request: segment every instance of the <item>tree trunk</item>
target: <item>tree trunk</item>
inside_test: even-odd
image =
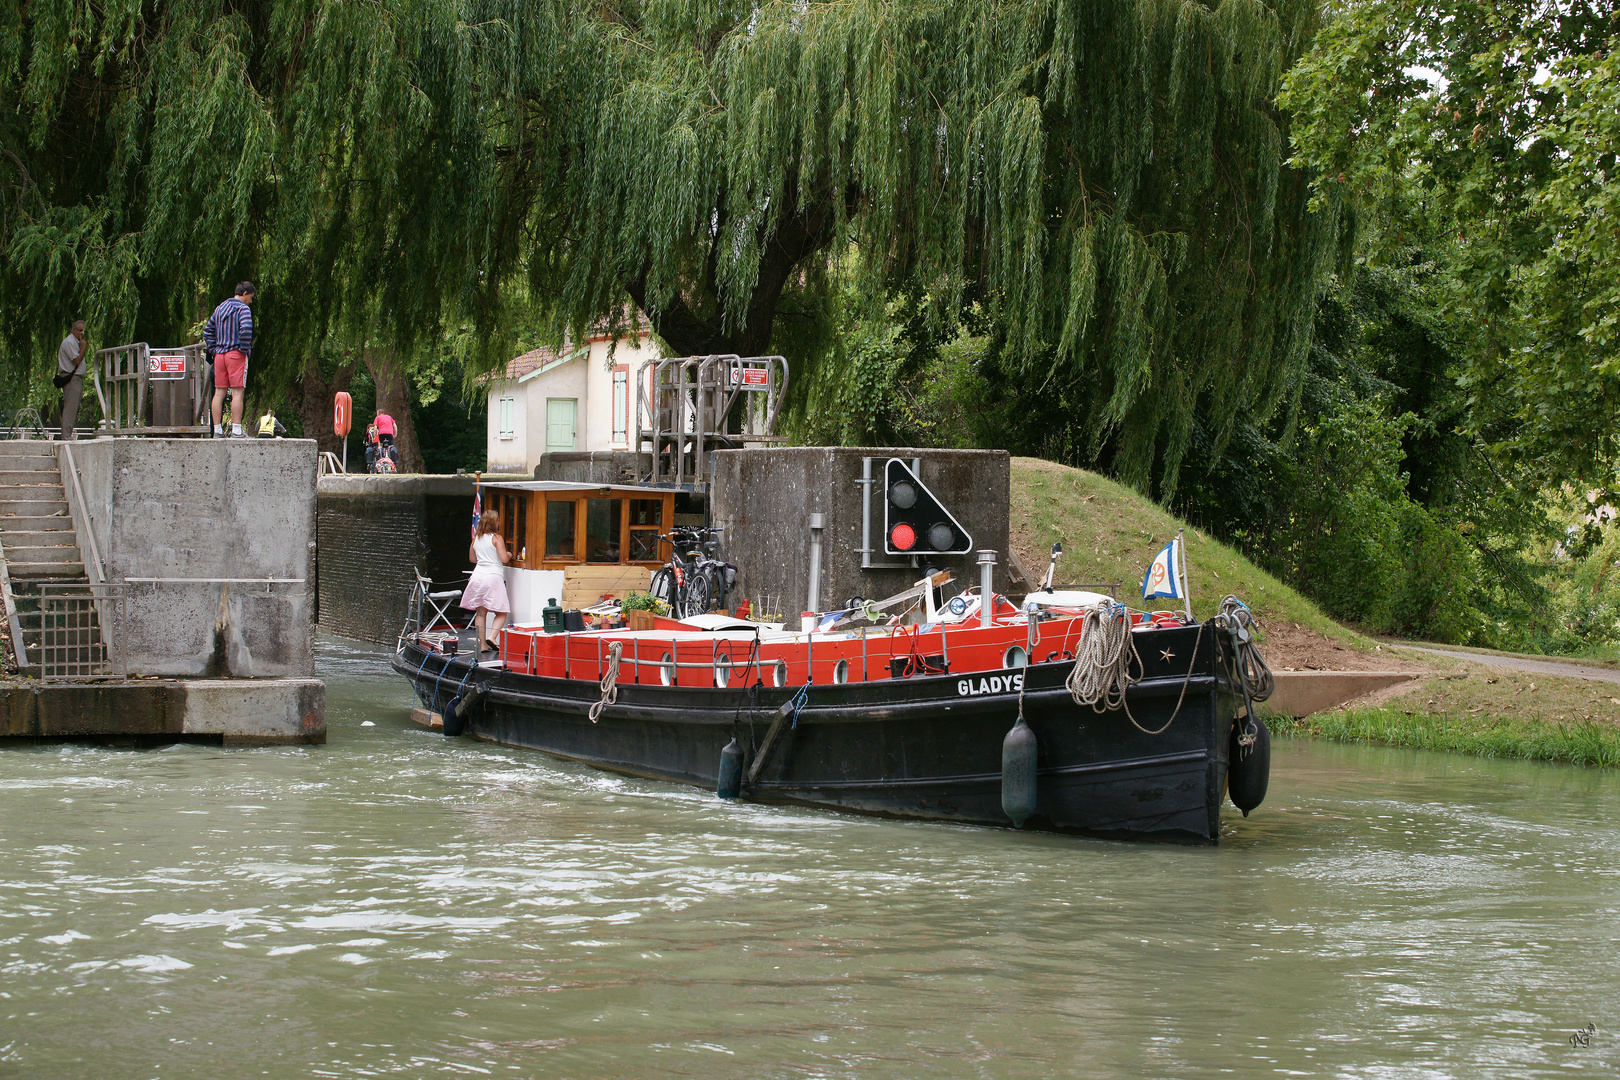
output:
[[[790,278],[802,271],[801,262],[829,246],[835,237],[833,205],[823,198],[806,207],[784,214],[763,255],[742,326],[733,331],[725,330],[714,257],[709,259],[696,289],[710,301],[700,306],[713,314],[703,315],[678,292],[658,312],[648,310],[646,272],[625,283],[627,293],[677,355],[709,355],[734,353],[741,356],[763,355],[769,350],[777,302]],[[789,183],[783,205],[797,205],[797,184]],[[852,208],[857,197],[853,190],[844,195]]]
[[[415,432],[409,401],[409,380],[405,371],[397,364],[392,347],[368,347],[362,349],[363,361],[372,378],[376,391],[376,411],[392,416],[396,424],[395,444],[399,452],[399,473],[423,473],[424,466]],[[357,417],[355,423],[362,431],[371,418]]]
[[[344,459],[343,440],[333,431],[335,394],[349,389],[355,369],[356,357],[349,352],[329,381],[324,377],[318,358],[313,354],[307,355],[300,381],[293,383],[289,396],[301,419],[304,437],[316,439],[319,451],[333,453]],[[364,423],[355,419],[351,425],[351,442],[363,461]],[[354,424],[359,424],[359,432],[353,430]]]

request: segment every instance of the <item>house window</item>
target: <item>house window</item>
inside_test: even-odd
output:
[[[612,415],[613,421],[612,444],[618,446],[628,446],[628,414],[629,410],[628,391],[628,365],[615,366],[612,375]]]
[[[516,410],[514,397],[501,397],[499,401],[499,439],[513,439],[515,435],[515,418]]]

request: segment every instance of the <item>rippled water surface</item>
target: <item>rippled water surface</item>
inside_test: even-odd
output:
[[[316,748],[116,750],[53,746],[0,750],[0,1077],[460,1076],[639,1077],[1321,1076],[1395,1078],[1614,1075],[1620,1063],[1620,779],[1610,772],[1285,741],[1276,746],[1270,799],[1246,821],[1230,809],[1219,849],[1117,843],[719,803],[706,792],[614,777],[540,756],[431,734],[408,722],[409,691],[373,650],[326,640],[319,665],[328,685],[329,744]],[[1570,1033],[1591,1023],[1591,1046],[1571,1046]]]

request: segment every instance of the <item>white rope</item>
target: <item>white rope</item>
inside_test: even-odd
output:
[[[1067,679],[1067,685],[1073,699],[1078,705],[1090,705],[1097,714],[1121,707],[1134,726],[1146,735],[1163,734],[1179,715],[1195,668],[1203,631],[1201,623],[1192,651],[1193,658],[1171,717],[1159,729],[1146,729],[1132,714],[1125,696],[1129,687],[1140,680],[1143,666],[1135,645],[1129,613],[1122,607],[1104,601],[1087,610],[1082,622],[1081,634],[1074,665]],[[1137,675],[1130,674],[1132,662],[1136,667]]]
[[[589,718],[593,724],[597,723],[600,716],[607,706],[616,702],[617,684],[622,654],[622,641],[612,641],[609,646],[608,667],[600,683],[601,699],[590,707]]]
[[[1138,679],[1130,674],[1130,665],[1134,659],[1139,673],[1142,667],[1131,632],[1129,615],[1124,608],[1104,600],[1085,611],[1073,667],[1067,679],[1067,686],[1076,704],[1090,706],[1098,714],[1123,706],[1127,688]]]

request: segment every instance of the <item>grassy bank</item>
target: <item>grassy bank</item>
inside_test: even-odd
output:
[[[1344,742],[1373,743],[1398,747],[1458,752],[1485,757],[1550,761],[1593,766],[1620,766],[1620,728],[1598,721],[1560,722],[1538,717],[1519,718],[1496,716],[1461,717],[1412,712],[1392,707],[1336,710],[1302,719],[1270,718],[1266,723],[1278,734],[1319,738]]]
[[[1062,540],[1066,549],[1057,574],[1061,582],[1075,584],[1121,584],[1120,598],[1139,605],[1141,579],[1158,550],[1184,528],[1189,584],[1195,616],[1207,619],[1227,593],[1239,596],[1264,620],[1284,620],[1362,650],[1370,650],[1374,643],[1331,620],[1307,598],[1260,569],[1239,552],[1192,527],[1132,489],[1094,473],[1033,458],[1014,457],[1011,468],[1012,549],[1027,573],[1037,580],[1045,574],[1052,542]],[[1173,607],[1169,601],[1154,606]]]
[[[1441,657],[1431,657],[1437,670],[1386,700],[1359,706],[1354,704],[1300,720],[1284,719],[1269,721],[1278,733],[1346,741],[1459,752],[1491,757],[1555,761],[1586,765],[1620,766],[1620,684],[1509,670]]]
[[[1238,595],[1255,610],[1262,623],[1261,647],[1275,668],[1396,666],[1401,661],[1421,665],[1433,673],[1381,698],[1300,720],[1278,719],[1269,722],[1281,734],[1503,757],[1610,766],[1620,765],[1620,685],[1514,671],[1384,645],[1374,658],[1376,642],[1334,622],[1305,597],[1260,569],[1240,553],[1186,524],[1137,492],[1093,473],[1026,457],[1011,460],[1012,549],[1026,573],[1037,580],[1044,573],[1052,541],[1062,539],[1066,549],[1057,577],[1066,584],[1121,584],[1121,599],[1140,604],[1140,578],[1159,547],[1184,528],[1194,615],[1207,618],[1227,593]],[[1335,651],[1302,649],[1311,634],[1343,647]]]

